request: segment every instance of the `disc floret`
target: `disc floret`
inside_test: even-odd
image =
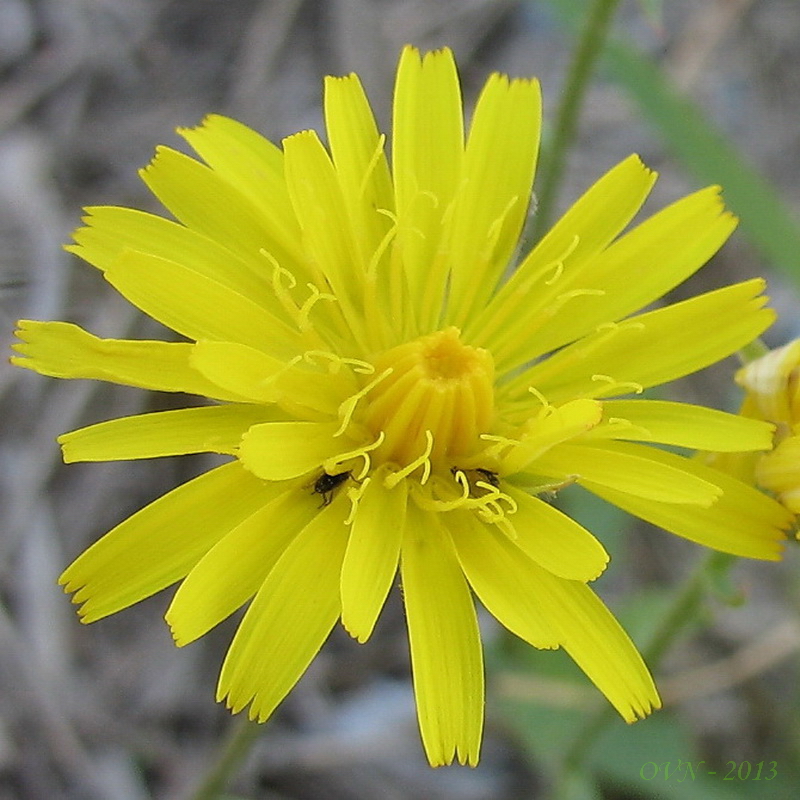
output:
[[[381,354],[374,362],[377,372],[392,371],[371,393],[365,409],[364,424],[377,435],[382,430],[386,439],[375,456],[382,461],[391,461],[403,467],[417,459],[427,446],[428,436],[432,438],[429,459],[435,469],[449,469],[449,464],[460,457],[467,457],[481,445],[480,435],[490,429],[493,419],[494,397],[493,393],[494,365],[490,352],[464,343],[457,328],[449,327],[405,343]]]

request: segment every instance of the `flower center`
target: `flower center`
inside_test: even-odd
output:
[[[364,422],[376,435],[383,431],[385,438],[375,454],[380,461],[390,461],[402,466],[408,465],[430,448],[430,460],[434,466],[447,467],[449,463],[475,452],[481,444],[479,435],[488,431],[493,419],[493,391],[494,363],[488,351],[462,344],[458,328],[448,328],[403,344],[382,354],[374,363],[378,373],[391,369],[391,373],[370,392]]]

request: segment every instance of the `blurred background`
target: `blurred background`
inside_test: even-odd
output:
[[[61,250],[86,205],[113,204],[158,210],[136,175],[159,143],[183,148],[173,128],[195,125],[209,112],[233,115],[275,140],[303,128],[321,129],[322,76],[358,71],[387,130],[394,68],[402,44],[455,49],[468,108],[491,70],[542,79],[547,123],[552,122],[586,3],[545,0],[0,0],[0,337],[7,353],[17,318],[70,320],[104,337],[147,338],[160,332],[103,284],[97,273]],[[189,797],[234,721],[214,700],[215,679],[236,620],[183,650],[175,649],[162,619],[171,591],[85,628],[56,584],[58,573],[86,546],[142,505],[210,466],[203,457],[64,466],[54,439],[61,432],[107,418],[182,405],[182,399],[87,382],[60,382],[11,368],[3,359],[0,376],[0,800],[156,800]],[[633,151],[661,173],[646,213],[708,183],[720,182],[743,225],[719,256],[670,299],[764,274],[782,320],[767,335],[772,346],[800,334],[797,312],[800,260],[800,5],[794,0],[641,0],[622,4],[588,92],[557,206],[561,211],[606,170]],[[416,727],[402,607],[394,595],[371,642],[360,647],[338,629],[305,677],[269,723],[230,788],[228,797],[273,800],[525,800],[551,797],[555,765],[604,700],[560,653],[539,653],[512,641],[485,620],[489,677],[486,739],[479,768],[428,768]],[[689,625],[656,671],[666,709],[630,729],[617,719],[605,728],[569,796],[586,800],[637,798],[791,798],[800,779],[800,590],[798,549],[791,545],[784,564],[739,564],[704,593],[700,620]],[[640,525],[568,488],[558,500],[602,538],[615,562],[595,586],[640,644],[702,554],[700,548]],[[732,361],[676,385],[673,396],[735,411]]]

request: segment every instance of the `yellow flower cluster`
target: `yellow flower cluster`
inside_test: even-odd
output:
[[[776,425],[774,449],[762,454],[743,454],[739,456],[737,470],[740,476],[771,492],[794,514],[800,514],[800,340],[795,340],[747,364],[736,374],[736,382],[745,390],[746,395],[741,411],[744,416],[768,421]]]
[[[90,208],[71,248],[132,303],[177,333],[181,341],[103,340],[69,322],[22,321],[14,363],[52,377],[92,379],[202,397],[194,407],[106,421],[59,437],[66,462],[145,458],[203,452],[223,453],[231,460],[165,495],[120,524],[77,558],[61,577],[87,623],[113,613],[181,580],[166,617],[178,645],[193,641],[248,603],[222,668],[217,697],[265,721],[300,677],[338,620],[359,642],[367,641],[398,573],[402,582],[421,735],[430,763],[477,763],[483,726],[484,674],[475,598],[510,631],[537,648],[563,647],[628,722],[644,716],[660,703],[652,678],[630,639],[589,585],[607,567],[607,551],[589,531],[539,496],[545,489],[575,484],[679,536],[739,556],[777,560],[791,517],[781,505],[738,480],[661,446],[731,452],[768,450],[774,426],[699,406],[640,397],[641,392],[708,366],[747,344],[772,323],[761,280],[746,281],[655,310],[641,311],[703,266],[736,227],[714,186],[689,195],[625,232],[657,177],[633,155],[600,178],[529,252],[516,255],[531,196],[542,123],[538,82],[490,76],[466,130],[453,54],[404,50],[395,85],[391,159],[357,76],[326,79],[327,146],[310,130],[289,137],[278,147],[238,122],[216,115],[180,133],[203,161],[161,147],[141,178],[177,221],[123,207]]]

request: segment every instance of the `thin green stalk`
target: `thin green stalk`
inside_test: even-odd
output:
[[[712,552],[698,563],[675,593],[672,602],[661,619],[648,644],[642,648],[642,654],[651,671],[655,671],[666,652],[684,628],[695,619],[702,603],[709,574],[728,568],[737,558],[725,553]],[[617,715],[609,705],[605,705],[602,709],[592,715],[574,739],[562,762],[559,782],[553,796],[557,798],[566,797],[565,791],[572,777],[581,770],[589,759],[593,747],[607,726],[615,720]]]
[[[667,612],[662,618],[659,625],[648,644],[643,648],[643,655],[650,669],[655,671],[660,665],[661,660],[678,635],[687,624],[693,621],[703,599],[710,575],[728,570],[738,559],[730,554],[713,551],[701,560],[687,577]]]
[[[227,785],[250,751],[261,730],[261,726],[242,715],[232,727],[227,739],[217,760],[205,775],[200,785],[191,796],[191,800],[219,800]]]
[[[553,135],[546,150],[537,184],[537,198],[538,202],[533,239],[538,240],[548,227],[560,185],[567,153],[572,143],[582,103],[591,73],[604,44],[613,15],[620,0],[595,0],[586,18],[586,22],[571,62],[565,86],[557,112]]]

